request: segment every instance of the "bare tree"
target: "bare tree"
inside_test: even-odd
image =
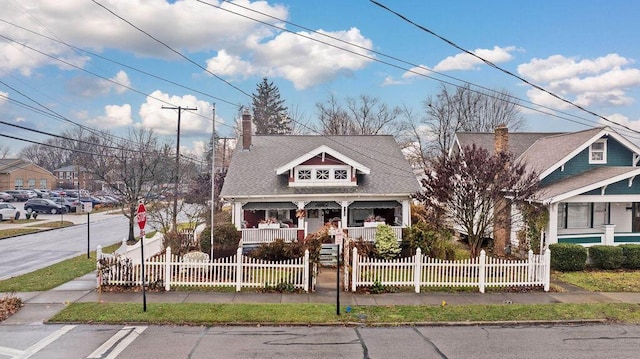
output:
[[[150,130],[141,128],[130,130],[127,140],[119,140],[113,137],[104,137],[102,146],[98,148],[98,155],[93,156],[91,166],[87,165],[95,179],[103,181],[110,189],[124,198],[123,213],[129,220],[129,231],[128,238],[130,242],[135,240],[134,231],[135,217],[138,201],[142,198],[155,191],[161,184],[170,182],[171,173],[167,173],[166,168],[173,168],[173,160],[169,153],[162,152],[157,136]]]
[[[405,106],[401,108],[402,126],[402,130],[396,139],[406,157],[413,167],[417,167],[426,168],[430,160],[432,143],[428,127],[418,119],[419,116],[410,108]]]
[[[489,231],[503,218],[495,203],[504,203],[501,199],[509,198],[510,202],[517,203],[533,198],[538,182],[536,173],[527,172],[523,164],[513,162],[512,154],[503,152],[491,154],[486,150],[475,146],[467,147],[452,157],[442,156],[433,164],[431,171],[422,181],[424,191],[416,196],[425,206],[432,208],[439,214],[440,220],[450,219],[459,230],[467,235],[472,257],[479,255],[482,239],[489,236]],[[495,244],[494,248],[499,252],[503,250],[504,245]]]
[[[319,125],[315,130],[324,135],[358,135],[399,134],[400,124],[398,120],[401,110],[397,107],[390,108],[387,104],[382,103],[379,98],[362,95],[357,98],[346,97],[346,108],[332,93],[325,102],[316,104],[317,114]]]
[[[493,92],[472,90],[469,85],[462,87],[457,87],[454,91],[442,84],[440,92],[434,97],[429,97],[422,103],[425,115],[424,122],[428,125],[434,142],[436,155],[447,153],[452,144],[454,135],[458,131],[477,132],[492,132],[499,125],[504,125],[510,129],[516,131],[522,129],[524,125],[524,119],[520,114],[519,102],[506,91]]]
[[[8,157],[8,156],[11,151],[10,147],[7,145],[5,146],[0,146],[0,159],[4,159]]]

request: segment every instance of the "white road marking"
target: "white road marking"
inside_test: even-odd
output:
[[[114,359],[143,332],[148,327],[144,326],[126,326],[119,331],[87,357],[87,359]],[[102,356],[108,352],[110,353],[105,357]]]
[[[37,353],[45,347],[53,342],[77,326],[73,325],[68,325],[59,329],[53,333],[39,341],[25,350],[24,351],[12,348],[4,347],[0,347],[0,354],[7,356],[9,356],[13,359],[24,359],[28,358]]]

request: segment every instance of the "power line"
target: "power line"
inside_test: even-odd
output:
[[[510,71],[505,69],[482,57],[458,45],[452,41],[417,23],[411,20],[405,16],[374,0],[368,0],[372,3],[397,16],[403,20],[447,43],[448,44],[465,53],[504,73],[521,81],[536,89],[545,93],[584,112],[599,118],[607,122],[626,129],[635,133],[640,133],[640,132],[627,126],[611,120],[595,112],[562,97],[538,85],[533,83],[522,77]]]

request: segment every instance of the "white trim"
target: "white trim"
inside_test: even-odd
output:
[[[310,151],[303,155],[276,169],[276,174],[280,175],[285,173],[291,169],[312,158],[322,153],[323,158],[324,160],[324,153],[328,154],[344,163],[353,167],[357,170],[364,174],[370,174],[370,169],[362,164],[340,153],[325,145],[321,145],[315,149]]]
[[[611,177],[605,180],[598,182],[561,194],[549,199],[545,200],[544,203],[553,203],[565,201],[566,199],[574,197],[586,192],[603,187],[605,187],[610,184],[621,181],[634,176],[640,174],[640,168],[614,177]]]
[[[640,194],[636,195],[608,195],[604,196],[596,195],[587,195],[577,196],[563,200],[564,203],[578,202],[607,203],[607,202],[616,203],[640,202]]]

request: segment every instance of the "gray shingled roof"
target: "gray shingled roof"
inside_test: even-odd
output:
[[[250,151],[243,150],[240,145],[235,149],[225,180],[221,195],[226,198],[235,198],[253,196],[307,195],[328,193],[339,194],[386,195],[401,194],[412,194],[420,190],[419,184],[409,164],[392,136],[268,136],[254,135],[251,140],[253,145]],[[287,186],[287,175],[276,176],[276,169],[317,148],[323,144],[368,167],[372,172],[368,175],[359,175],[357,187],[305,188]]]
[[[508,150],[517,158],[521,155],[538,140],[542,138],[559,134],[560,133],[520,132],[508,133]],[[455,134],[461,147],[469,146],[475,143],[478,147],[483,148],[492,153],[494,152],[494,138],[495,134],[492,132],[459,132]]]
[[[582,188],[602,182],[614,177],[630,173],[629,177],[631,177],[631,172],[636,172],[640,169],[639,167],[619,166],[601,166],[577,175],[572,176],[544,187],[539,190],[536,199],[540,201],[545,201],[550,200],[559,195]]]
[[[586,142],[598,133],[604,129],[599,127],[582,131],[569,133],[559,134],[541,138],[539,139],[524,152],[520,158],[527,166],[531,170],[539,174],[550,168]]]

